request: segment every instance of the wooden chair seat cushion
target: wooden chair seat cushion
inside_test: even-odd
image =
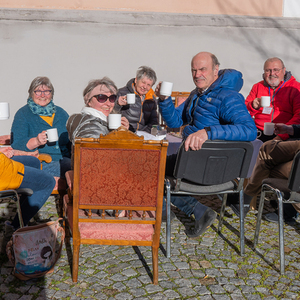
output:
[[[127,240],[148,241],[152,241],[152,237],[154,233],[154,226],[151,224],[135,224],[113,223],[80,222],[79,223],[79,228],[81,239],[90,239],[113,240]],[[68,195],[63,196],[63,202],[65,214],[72,232],[73,232],[73,206],[69,199]],[[87,211],[79,208],[79,217],[87,217]],[[91,218],[100,218],[99,214],[96,210],[92,210],[92,214]],[[155,212],[146,212],[146,218],[155,218]],[[142,213],[141,211],[133,211],[133,218],[138,217],[140,218]],[[124,211],[120,215],[120,217],[126,217],[129,213]]]

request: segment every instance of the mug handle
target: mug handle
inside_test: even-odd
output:
[[[262,133],[262,131],[258,130],[257,131],[257,138],[261,137]]]

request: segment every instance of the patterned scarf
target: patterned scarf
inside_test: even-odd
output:
[[[52,98],[48,105],[44,107],[37,104],[33,101],[31,97],[27,99],[27,103],[29,107],[33,114],[36,114],[40,116],[47,116],[51,117],[56,111],[56,109]]]

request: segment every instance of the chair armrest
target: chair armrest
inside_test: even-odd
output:
[[[41,162],[45,161],[43,162],[50,163],[52,161],[52,157],[48,154],[39,154],[38,158]]]
[[[72,191],[73,187],[74,173],[74,171],[72,170],[65,172],[65,177],[67,182],[68,188],[69,186],[68,193],[69,197],[71,200],[73,193],[73,189]]]
[[[70,170],[66,172],[65,175],[66,180],[69,188],[72,190],[73,186],[74,172],[73,170]]]

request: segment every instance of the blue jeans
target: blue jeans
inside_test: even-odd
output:
[[[30,196],[21,196],[20,202],[21,204],[21,209],[24,225],[27,225],[30,220],[39,210],[44,204],[50,195],[55,185],[55,181],[52,175],[40,170],[40,162],[37,158],[28,156],[24,157],[14,157],[14,161],[24,162],[25,167],[23,180],[19,188],[29,188],[33,190],[33,194]],[[15,229],[20,227],[18,215],[16,215],[12,223]],[[27,166],[30,162],[32,166]]]
[[[186,215],[190,217],[194,212],[194,211],[197,206],[197,219],[200,219],[202,215],[203,215],[207,208],[208,207],[202,204],[192,196],[171,196],[171,203],[186,214]],[[166,201],[164,196],[163,203],[163,210],[166,210]]]
[[[33,156],[13,156],[11,159],[15,161],[19,162],[25,165],[26,166],[28,166],[39,169],[41,168],[41,165],[40,160]]]
[[[44,171],[50,174],[55,177],[60,177],[64,178],[67,171],[71,170],[71,159],[67,157],[64,157],[58,161],[53,161],[49,163],[43,162],[42,161],[43,171]]]

